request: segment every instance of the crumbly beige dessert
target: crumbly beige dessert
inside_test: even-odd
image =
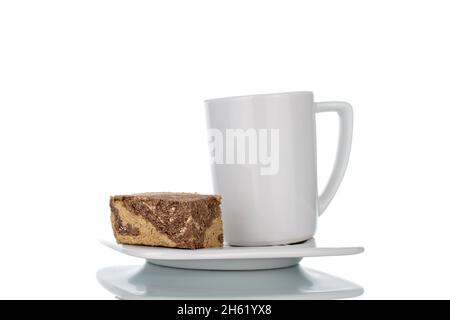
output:
[[[221,197],[216,195],[202,195],[194,193],[143,193],[140,194],[111,196],[110,201],[111,219],[114,235],[118,243],[193,249],[211,247],[223,247],[223,226],[220,207]]]

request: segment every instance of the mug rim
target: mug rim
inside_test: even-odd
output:
[[[205,104],[213,102],[228,101],[237,100],[241,100],[250,99],[255,97],[276,96],[292,95],[299,94],[304,94],[311,95],[314,93],[311,91],[286,91],[288,92],[267,93],[258,94],[244,95],[233,96],[227,97],[213,98],[204,100]]]

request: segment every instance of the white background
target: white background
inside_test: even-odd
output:
[[[360,1],[241,1],[1,1],[0,9],[0,298],[113,298],[95,282],[97,268],[120,264],[136,264],[141,262],[106,249],[95,240],[105,233],[110,236],[108,197],[112,194],[152,191],[183,191],[212,192],[203,104],[203,99],[223,96],[298,90],[314,90],[316,101],[343,100],[352,103],[355,115],[354,142],[347,174],[334,200],[320,221],[316,239],[323,245],[363,245],[367,252],[357,256],[303,260],[304,265],[343,277],[364,286],[366,292],[361,298],[450,298],[449,284],[450,207],[448,203],[450,174],[450,4],[446,1]],[[323,186],[329,176],[336,146],[337,122],[333,116],[319,115],[318,120],[319,182]]]

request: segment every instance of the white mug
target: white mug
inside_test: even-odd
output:
[[[214,188],[215,193],[223,196],[222,208],[225,234],[225,240],[229,245],[246,246],[280,245],[300,242],[312,238],[316,230],[317,217],[323,213],[333,198],[343,178],[348,162],[351,148],[353,115],[352,108],[347,102],[314,102],[312,92],[289,92],[283,93],[252,95],[205,100],[206,106]],[[339,144],[332,174],[322,194],[318,196],[317,182],[316,129],[315,114],[322,112],[335,112],[339,115],[340,125]]]

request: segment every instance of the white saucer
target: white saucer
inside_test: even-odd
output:
[[[159,265],[179,268],[209,270],[251,270],[272,269],[286,267],[297,264],[302,258],[307,257],[353,255],[364,251],[363,247],[336,247],[332,248],[316,247],[314,238],[305,242],[298,244],[278,246],[250,247],[236,247],[226,246],[222,248],[214,248],[198,249],[194,250],[130,245],[122,245],[112,241],[100,240],[101,243],[110,248],[120,252],[131,256],[145,259],[149,262]]]
[[[319,271],[304,268],[298,265],[287,268],[272,270],[244,271],[217,271],[191,270],[168,268],[146,263],[140,266],[120,266],[101,269],[97,273],[97,279],[104,288],[119,298],[124,299],[245,299],[253,300],[260,299],[338,299],[354,297],[363,294],[363,288],[350,282]]]

